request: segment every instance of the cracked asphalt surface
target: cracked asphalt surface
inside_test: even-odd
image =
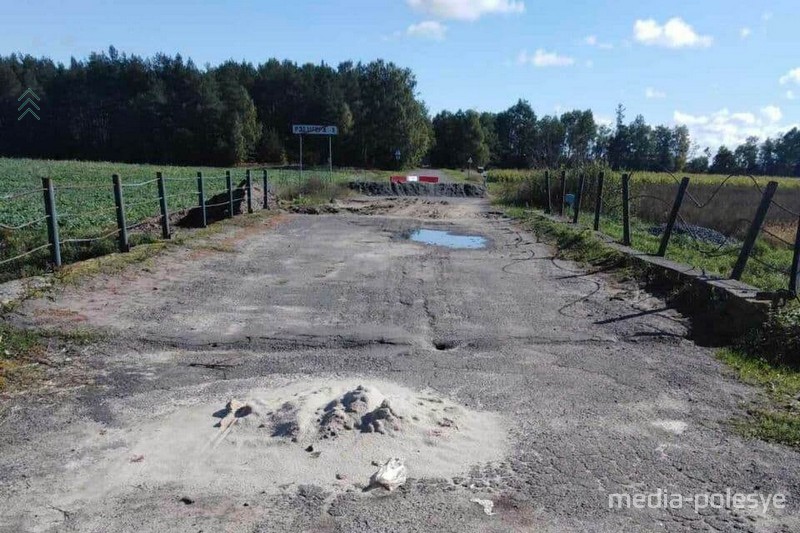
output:
[[[47,326],[95,328],[107,337],[84,351],[80,363],[91,378],[88,385],[15,398],[6,402],[0,437],[0,531],[698,531],[799,531],[800,471],[796,450],[740,437],[728,424],[759,393],[735,381],[709,350],[689,341],[685,319],[633,285],[554,258],[552,249],[491,210],[486,200],[364,199],[355,205],[370,209],[335,215],[279,215],[250,227],[230,230],[202,245],[172,249],[145,266],[136,264],[120,274],[99,276],[47,298],[29,301],[20,310],[20,320]],[[99,456],[131,454],[116,436],[137,431],[137,416],[159,418],[203,395],[232,396],[244,388],[303,380],[314,376],[354,376],[391,381],[413,389],[431,389],[471,409],[499,413],[508,421],[509,454],[500,462],[473,465],[454,479],[429,478],[419,471],[397,492],[331,491],[315,485],[291,484],[277,494],[230,482],[224,490],[196,490],[179,478],[153,484],[111,488],[102,482],[76,486]],[[737,493],[786,494],[788,508],[765,513],[711,508],[609,509],[609,494],[663,491],[685,495],[725,492],[728,488]],[[420,227],[483,235],[491,244],[482,250],[452,250],[407,242],[400,235]],[[486,515],[474,498],[494,501],[494,515]]]

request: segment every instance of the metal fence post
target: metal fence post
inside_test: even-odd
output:
[[[199,207],[201,215],[201,227],[207,227],[207,215],[205,195],[203,174],[200,170],[197,173],[197,182],[199,202]]]
[[[161,214],[162,237],[165,239],[170,239],[171,235],[170,229],[168,208],[167,203],[165,181],[161,172],[157,172],[157,179],[159,199]]]
[[[269,176],[265,167],[264,172],[264,209],[269,209]]]
[[[622,190],[623,202],[622,206],[623,210],[623,245],[627,246],[631,245],[630,211],[630,174],[623,174],[622,179]]]
[[[247,199],[247,205],[248,213],[251,214],[254,212],[253,209],[252,198],[253,192],[251,170],[247,168],[246,173],[246,177]]]
[[[58,224],[54,187],[51,179],[47,177],[42,178],[44,204],[47,221],[47,228],[48,238],[51,248],[51,260],[56,267],[60,267],[62,264]]]
[[[116,208],[116,214],[118,229],[118,247],[121,253],[128,252],[130,249],[127,230],[125,212],[123,193],[119,176],[120,175],[114,174],[112,178]]]
[[[793,259],[791,268],[789,290],[797,296],[800,288],[800,218],[798,218],[798,225],[795,242]]]
[[[600,172],[598,179],[598,183],[597,187],[594,217],[594,223],[593,228],[595,231],[599,231],[600,225],[600,218],[602,210],[602,197],[604,185],[604,173]]]
[[[231,172],[226,170],[226,183],[228,195],[229,205],[229,218],[234,218],[234,195],[233,190]]]
[[[581,205],[582,199],[585,183],[585,176],[582,172],[579,177],[579,181],[577,193],[576,193],[574,210],[573,223],[576,224],[578,223],[581,209]]]
[[[561,178],[561,196],[559,210],[559,216],[564,216],[564,208],[566,200],[566,171],[562,169]]]
[[[738,258],[730,277],[735,280],[740,280],[756,242],[771,203],[778,186],[778,182],[770,181],[765,189],[760,203],[747,234]]]
[[[551,186],[551,181],[549,171],[545,171],[545,176],[546,201],[545,205],[547,214],[551,214],[552,212]]]
[[[657,255],[663,257],[665,256],[672,233],[677,219],[690,181],[690,177],[684,177],[680,184],[666,225],[662,237]]]

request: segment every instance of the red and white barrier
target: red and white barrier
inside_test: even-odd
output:
[[[421,182],[426,183],[439,183],[439,176],[415,176],[409,175],[405,176],[401,176],[390,176],[390,182],[393,183]]]

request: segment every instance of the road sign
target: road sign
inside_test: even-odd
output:
[[[303,167],[303,135],[317,135],[328,136],[329,152],[328,162],[329,164],[329,172],[332,180],[332,136],[338,135],[338,127],[336,126],[308,125],[293,125],[292,128],[293,134],[299,135],[300,143],[300,171],[302,177]]]
[[[292,130],[294,134],[303,135],[338,135],[338,126],[306,125],[293,125]]]

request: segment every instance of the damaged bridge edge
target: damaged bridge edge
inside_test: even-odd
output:
[[[761,290],[740,281],[712,276],[697,268],[643,252],[616,242],[605,234],[581,226],[580,231],[587,231],[603,246],[617,254],[629,266],[640,272],[640,279],[646,283],[647,288],[666,297],[668,303],[692,319],[692,338],[703,344],[718,346],[728,346],[763,326],[778,307],[779,299],[774,298],[764,299],[764,294]],[[556,216],[534,213],[535,217],[559,225],[568,231],[577,229]]]

